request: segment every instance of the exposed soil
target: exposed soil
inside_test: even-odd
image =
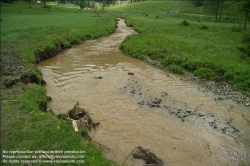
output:
[[[5,86],[5,88],[9,89],[18,84],[18,82],[21,82],[25,84],[32,83],[40,84],[42,85],[46,85],[46,83],[43,79],[41,80],[38,78],[36,74],[27,72],[27,70],[28,66],[32,65],[33,66],[35,64],[28,62],[24,62],[17,53],[13,51],[16,50],[17,45],[18,44],[15,43],[11,44],[1,44],[1,67],[0,65],[1,71],[1,75],[2,79],[1,80],[1,84]],[[41,61],[52,57],[57,55],[63,51],[63,45],[50,49],[48,49],[42,52],[38,52],[35,54],[37,62],[37,63]]]
[[[46,50],[42,52],[38,52],[36,53],[36,57],[37,63],[41,62],[43,60],[48,59],[57,55],[63,51],[63,47],[65,46],[62,45],[59,45],[55,46],[56,47],[50,49],[46,49]]]
[[[22,62],[21,58],[14,52],[12,51],[15,49],[15,45],[3,45],[2,43],[1,48],[1,75],[4,76],[16,76],[20,75],[25,72],[25,64],[23,63]]]

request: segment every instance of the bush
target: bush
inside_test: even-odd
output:
[[[197,69],[194,73],[194,75],[199,77],[203,79],[216,79],[216,76],[213,70],[212,69],[204,68],[201,68]]]
[[[207,25],[203,25],[199,28],[202,29],[208,29],[208,26]]]
[[[183,26],[190,26],[190,23],[189,23],[185,20],[181,22],[180,25]]]
[[[174,64],[170,65],[169,64],[168,68],[171,72],[179,74],[182,74],[183,72],[182,68],[181,67]]]

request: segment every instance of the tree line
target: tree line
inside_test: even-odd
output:
[[[57,2],[59,4],[65,4],[70,3],[78,6],[82,9],[87,8],[96,8],[96,3],[99,3],[102,7],[103,10],[104,8],[105,7],[111,5],[126,3],[132,3],[141,1],[145,1],[143,0],[40,0],[40,2],[42,2],[45,8],[47,7],[47,3],[50,2]],[[22,1],[26,1],[29,5],[30,8],[31,6],[31,4],[36,2],[39,0],[23,0]],[[10,3],[14,2],[15,1],[21,1],[21,0],[0,0],[1,2]]]
[[[233,0],[210,0],[212,1],[206,0],[192,0],[193,5],[197,7],[202,6],[203,6],[211,11],[215,16],[215,21],[217,22],[221,22],[222,20],[223,8],[225,7],[225,3],[226,1],[230,1],[232,2]],[[246,30],[247,23],[247,19],[248,21],[250,17],[250,0],[234,0],[235,3],[236,2],[241,2],[241,6],[237,9],[239,13],[243,16],[244,22],[243,29]]]
[[[204,6],[204,8],[209,9],[215,16],[215,21],[218,22],[222,21],[223,9],[225,6],[225,2],[228,1],[242,2],[240,7],[238,8],[238,12],[243,16],[244,22],[243,29],[246,30],[247,23],[247,19],[248,21],[250,17],[250,0],[191,0],[194,6],[198,7],[200,6]],[[87,8],[96,8],[96,3],[100,4],[102,8],[103,11],[105,7],[111,5],[126,3],[132,3],[141,1],[145,1],[143,0],[40,0],[44,5],[45,9],[47,6],[47,2],[56,2],[59,4],[63,4],[70,3],[78,6],[82,9]],[[31,4],[38,1],[39,0],[23,0],[21,1],[26,1],[29,5],[31,8]],[[17,0],[0,0],[0,1],[4,2],[11,3],[14,1],[19,1]]]

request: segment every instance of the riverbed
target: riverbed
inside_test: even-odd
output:
[[[92,139],[105,146],[103,150],[104,155],[120,164],[124,163],[129,166],[141,165],[141,161],[134,159],[129,155],[136,147],[140,146],[151,151],[167,165],[197,165],[201,166],[216,165],[250,165],[250,112],[249,108],[229,100],[215,100],[217,98],[212,92],[199,90],[199,85],[185,81],[184,75],[176,75],[142,61],[123,54],[118,48],[121,43],[127,36],[132,34],[137,35],[131,27],[127,27],[123,19],[118,19],[118,27],[114,33],[109,36],[94,40],[85,41],[81,44],[66,50],[62,53],[50,59],[43,61],[38,65],[42,71],[44,79],[46,82],[47,95],[52,97],[49,107],[55,114],[64,113],[69,110],[78,102],[80,106],[89,112],[93,120],[100,122],[98,128],[89,133]]]

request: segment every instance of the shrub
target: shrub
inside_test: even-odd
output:
[[[180,25],[183,26],[190,26],[190,23],[189,23],[185,20],[181,22]]]
[[[199,28],[202,29],[208,29],[208,26],[207,25],[203,25]]]
[[[168,68],[171,72],[179,74],[182,74],[183,72],[182,68],[181,67],[174,64],[170,65],[169,64]]]

